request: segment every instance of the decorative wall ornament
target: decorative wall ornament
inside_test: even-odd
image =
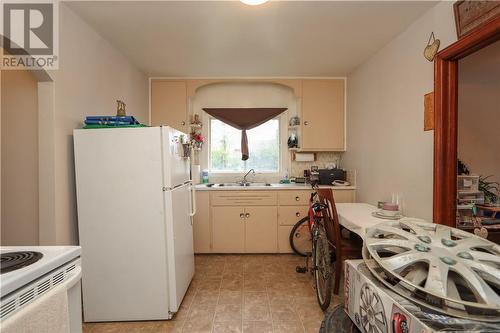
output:
[[[496,18],[500,17],[500,1],[461,0],[456,2],[454,5],[454,13],[456,26],[457,36],[459,39],[468,34],[480,26],[489,22]]]
[[[126,111],[125,109],[126,105],[123,101],[119,100],[117,100],[117,111],[116,115],[120,117],[122,117],[126,116]]]
[[[203,128],[202,122],[199,115],[195,114],[191,116],[190,127],[190,142],[195,152],[201,151],[205,140],[205,138],[202,134],[202,126]]]
[[[299,126],[300,124],[300,118],[297,116],[293,116],[295,117],[290,118],[289,122],[289,126]]]
[[[434,59],[439,49],[440,44],[440,40],[435,38],[433,31],[430,36],[427,44],[424,50],[424,56],[428,61],[432,62]]]

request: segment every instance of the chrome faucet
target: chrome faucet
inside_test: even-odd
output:
[[[253,176],[255,176],[255,171],[253,168],[251,169],[244,175],[242,180],[240,184],[244,186],[247,186],[251,183],[246,180],[248,179],[246,179],[249,174],[252,173]]]

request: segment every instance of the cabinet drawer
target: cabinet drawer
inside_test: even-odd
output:
[[[279,225],[285,226],[292,226],[301,219],[307,216],[309,206],[279,206]]]
[[[211,194],[211,202],[213,206],[264,206],[277,205],[277,193],[272,191],[222,191]]]
[[[351,203],[355,201],[355,191],[353,190],[333,190],[334,199],[336,203]]]
[[[310,197],[311,191],[306,191],[302,190],[298,191],[286,190],[287,191],[283,191],[279,192],[279,204],[282,205],[292,205],[296,206],[301,205],[308,205]]]

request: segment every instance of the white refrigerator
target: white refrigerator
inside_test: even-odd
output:
[[[143,127],[145,128],[79,129],[74,131],[74,146],[79,239],[82,249],[82,282],[84,322],[154,320],[170,319],[178,309],[194,274],[194,263],[192,218],[195,213],[194,190],[190,180],[189,158],[183,157],[181,135],[188,136],[169,127]]]

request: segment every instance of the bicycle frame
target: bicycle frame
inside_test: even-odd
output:
[[[314,227],[319,221],[323,219],[323,213],[325,209],[327,206],[321,203],[317,200],[315,200],[318,194],[317,192],[313,192],[311,195],[309,203],[308,215],[309,219],[309,229],[312,233],[314,229]]]

